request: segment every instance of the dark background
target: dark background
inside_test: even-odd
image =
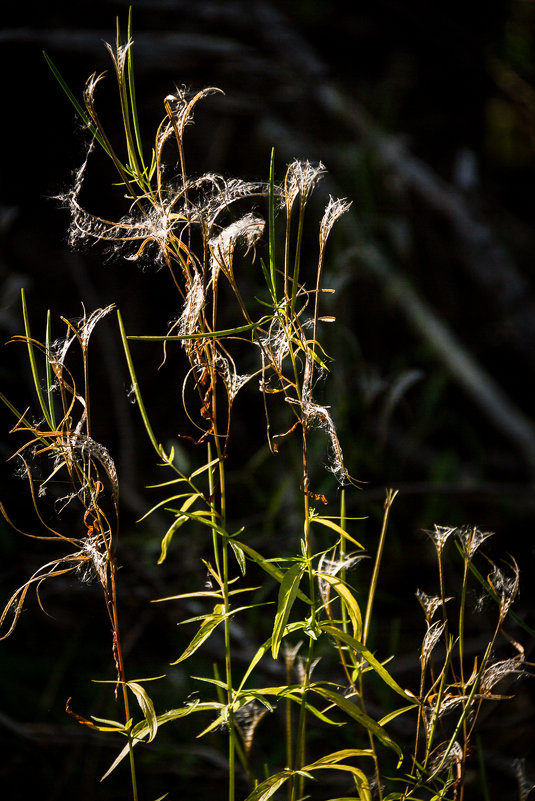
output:
[[[520,616],[534,626],[535,328],[534,256],[535,6],[528,0],[437,4],[416,0],[379,0],[375,3],[175,0],[133,2],[137,92],[143,127],[151,133],[163,116],[162,99],[177,85],[221,87],[226,93],[203,100],[188,138],[190,169],[265,181],[273,146],[279,178],[293,157],[323,160],[328,170],[314,210],[319,219],[328,194],[349,197],[354,204],[330,242],[325,284],[338,289],[329,311],[338,321],[327,333],[327,350],[335,360],[322,400],[332,406],[349,471],[365,483],[349,500],[350,514],[367,516],[361,536],[373,554],[386,486],[398,489],[379,597],[384,623],[374,636],[387,652],[408,650],[422,630],[414,589],[435,590],[433,555],[423,530],[434,524],[476,524],[497,532],[488,548],[495,559],[512,552],[521,566]],[[162,333],[178,311],[164,272],[141,271],[94,248],[74,253],[66,245],[69,214],[54,197],[67,189],[86,152],[87,137],[40,54],[45,48],[79,97],[88,74],[112,68],[102,40],[114,42],[117,14],[126,28],[127,2],[20,4],[3,11],[0,39],[2,115],[0,173],[0,325],[3,342],[22,330],[19,287],[25,287],[35,336],[42,339],[47,308],[61,331],[60,319],[116,301],[132,333]],[[77,712],[106,716],[109,690],[90,681],[113,676],[106,619],[97,587],[62,580],[44,590],[48,619],[31,599],[13,638],[0,644],[0,734],[3,742],[0,787],[10,799],[119,798],[127,795],[125,776],[97,783],[116,751],[116,741],[90,736],[64,715],[64,702],[72,694]],[[149,607],[148,600],[204,580],[199,564],[203,546],[194,541],[172,566],[157,569],[159,521],[137,528],[133,523],[155,501],[143,488],[157,473],[134,409],[126,399],[128,381],[113,320],[95,334],[93,417],[97,435],[115,457],[121,480],[123,614],[133,675],[158,675],[178,653],[177,610]],[[261,430],[250,436],[248,426],[258,416],[254,397],[238,401],[231,459],[231,495],[238,520],[241,500],[248,496],[268,511],[251,520],[259,550],[281,554],[297,513],[290,499],[297,472],[291,447],[268,465]],[[204,785],[219,788],[225,765],[216,740],[192,742],[184,723],[146,754],[144,799],[169,791],[171,799],[204,797]],[[506,723],[499,713],[485,741],[501,798],[517,798],[513,759],[533,756],[533,715],[528,680]],[[156,372],[162,354],[141,347],[136,355],[162,439],[175,440],[180,428],[180,364],[177,356]],[[4,599],[49,555],[2,525],[1,587]],[[107,165],[97,155],[90,164],[84,199],[91,211],[111,219],[123,213],[121,194]],[[2,391],[22,408],[30,403],[30,385],[22,347],[2,347]],[[0,500],[30,519],[30,497],[7,463]],[[104,122],[114,132],[116,91],[111,79],[96,92]],[[182,704],[187,670],[169,676],[160,707]],[[2,410],[2,463],[19,445],[7,433],[14,421]],[[330,495],[335,515],[337,489],[318,473],[318,488]],[[409,685],[414,653],[399,664],[400,677]],[[188,742],[177,758],[175,736]],[[199,459],[183,443],[184,459]],[[533,643],[523,634],[529,658]]]

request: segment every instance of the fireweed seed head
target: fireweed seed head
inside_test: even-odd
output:
[[[363,559],[368,558],[367,555],[359,553],[360,554],[347,554],[344,558],[338,559],[331,559],[324,553],[318,563],[318,573],[330,576],[336,576],[343,570],[347,571],[353,568]],[[320,575],[318,575],[318,585],[323,604],[328,605],[330,594],[330,584]]]
[[[459,541],[464,554],[467,558],[471,560],[483,542],[490,537],[493,536],[493,532],[485,532],[474,526],[464,526],[454,530]]]
[[[418,589],[416,592],[416,596],[424,612],[427,623],[430,623],[436,612],[439,607],[442,606],[442,599],[438,596],[430,596]],[[452,596],[444,599],[445,602],[452,600]]]
[[[300,196],[301,205],[305,205],[309,197],[315,186],[325,172],[325,166],[320,162],[316,165],[310,163],[308,160],[304,162],[295,159],[288,167],[284,183],[283,194],[283,198],[288,217],[290,215],[296,198]]]
[[[492,572],[488,578],[489,584],[499,598],[500,606],[500,618],[503,620],[507,615],[519,592],[519,569],[516,562],[513,558],[511,563],[512,575],[506,576],[504,572],[495,565]]]
[[[421,666],[425,666],[429,661],[433,651],[440,639],[445,629],[445,623],[438,621],[428,626],[426,633],[423,640],[420,657]]]
[[[433,529],[431,530],[424,530],[426,534],[430,537],[439,555],[441,554],[450,536],[456,531],[455,527],[446,526],[434,524]]]
[[[247,249],[246,254],[253,248],[263,233],[265,225],[264,220],[249,213],[224,228],[215,238],[210,239],[209,243],[211,254],[212,277],[214,281],[220,270],[231,278],[233,274],[233,260],[234,252],[238,239],[244,241]]]
[[[349,209],[352,204],[344,198],[342,199],[334,199],[329,195],[329,200],[325,209],[323,217],[320,224],[320,234],[319,238],[320,244],[320,253],[324,250],[328,237],[333,226],[340,217]]]
[[[481,681],[481,693],[490,693],[495,686],[506,677],[510,677],[519,678],[527,674],[524,668],[524,657],[521,655],[516,657],[496,662],[485,669]]]
[[[450,747],[446,745],[441,745],[436,749],[431,766],[433,773],[444,772],[449,769],[452,765],[461,763],[463,756],[463,749],[460,743],[456,739]]]

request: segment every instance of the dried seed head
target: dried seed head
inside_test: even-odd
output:
[[[211,252],[212,274],[214,281],[220,269],[230,278],[233,274],[233,256],[236,243],[240,238],[244,240],[247,247],[247,253],[253,247],[262,235],[265,225],[264,220],[249,213],[225,228],[216,237],[211,239],[209,243]]]
[[[421,651],[420,660],[422,667],[425,667],[428,663],[434,649],[441,637],[445,628],[445,623],[437,621],[433,624],[429,625],[423,640]]]
[[[452,764],[459,764],[463,758],[463,749],[460,743],[456,739],[451,746],[447,745],[441,745],[435,751],[433,760],[431,764],[431,768],[434,773],[446,771]]]
[[[252,378],[252,374],[238,374],[236,367],[233,361],[230,357],[225,357],[220,354],[215,354],[214,359],[214,366],[224,383],[229,402],[232,402],[241,388]]]
[[[508,613],[518,594],[519,588],[519,569],[516,560],[512,559],[511,567],[513,572],[512,576],[507,576],[495,565],[493,570],[487,579],[490,585],[500,600],[500,617],[502,621]]]
[[[301,405],[303,416],[303,424],[316,427],[326,431],[329,435],[331,447],[331,460],[328,468],[335,476],[340,484],[349,483],[354,483],[344,465],[343,455],[334,424],[328,408],[311,402],[304,402],[299,405]]]
[[[185,300],[182,313],[177,324],[177,331],[180,336],[196,334],[198,330],[200,315],[205,305],[206,299],[202,278],[199,273],[195,272]],[[188,340],[184,340],[184,345],[188,350]]]
[[[235,714],[234,719],[241,733],[246,753],[249,753],[252,747],[255,731],[259,723],[269,710],[266,707],[262,706],[256,701],[252,701],[238,709]]]
[[[461,545],[461,547],[465,555],[468,559],[472,559],[478,549],[485,540],[493,535],[493,532],[484,532],[474,526],[462,526],[464,527],[457,528],[455,533]]]
[[[295,668],[298,680],[300,684],[304,685],[306,680],[306,661],[304,657],[298,657],[295,664]],[[318,663],[321,661],[321,657],[318,657],[311,662],[308,677],[309,681],[313,672]]]
[[[133,40],[129,39],[124,45],[113,46],[106,42],[104,43],[110,54],[116,71],[119,82],[122,82],[125,70],[126,60],[129,51],[133,44]]]
[[[437,610],[442,604],[442,599],[438,596],[430,596],[418,589],[416,592],[416,596],[424,611],[427,623],[430,623]],[[446,603],[453,598],[449,597],[444,599]]]
[[[533,789],[535,788],[535,783],[527,778],[526,769],[526,759],[515,759],[513,762],[513,767],[518,784],[519,796],[519,801],[527,801],[528,797]]]
[[[446,526],[434,524],[433,529],[431,530],[424,530],[432,540],[439,555],[441,554],[449,537],[456,531],[455,527]]]
[[[349,570],[362,560],[368,558],[365,554],[348,554],[342,559],[329,559],[326,554],[323,554],[318,563],[318,584],[323,603],[327,606],[330,596],[330,584],[321,575],[335,576],[344,570]]]
[[[350,207],[352,203],[344,199],[334,199],[329,195],[329,201],[325,209],[323,217],[320,226],[320,235],[319,239],[320,243],[320,252],[323,252],[329,235],[332,228],[335,223]]]
[[[484,670],[481,682],[481,693],[490,693],[494,686],[507,676],[511,676],[520,677],[526,674],[523,665],[524,660],[522,656],[496,662]]]
[[[316,184],[325,171],[324,165],[320,162],[316,165],[311,164],[308,160],[304,162],[295,160],[288,166],[284,184],[283,196],[288,216],[290,215],[295,201],[299,194],[301,205],[305,205]]]
[[[195,106],[199,100],[210,94],[219,93],[223,94],[221,89],[214,87],[208,87],[198,92],[193,93],[184,86],[177,88],[176,93],[168,95],[165,99],[166,110],[172,119],[180,140],[182,140],[185,126],[193,122],[193,111]]]

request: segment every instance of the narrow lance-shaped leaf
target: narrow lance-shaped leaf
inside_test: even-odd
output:
[[[319,580],[330,584],[341,598],[349,615],[353,629],[353,636],[357,638],[361,636],[362,630],[362,618],[360,608],[353,594],[347,585],[338,577],[323,573],[315,573]]]
[[[219,604],[214,607],[213,613],[205,618],[198,631],[190,643],[179,658],[170,664],[174,665],[186,659],[200,647],[209,637],[213,631],[225,618],[223,605]]]
[[[358,547],[364,549],[364,546],[348,534],[346,530],[329,518],[313,514],[310,518],[310,523],[317,523],[331,529],[337,533],[342,537],[349,540]],[[355,519],[362,520],[366,518],[352,518]]]
[[[339,640],[357,652],[383,680],[388,686],[405,699],[414,701],[414,696],[402,688],[376,658],[369,649],[358,640],[345,632],[330,624],[322,622],[320,625],[320,629],[331,636]]]
[[[152,741],[156,735],[158,726],[157,718],[152,700],[150,698],[143,687],[139,684],[135,682],[127,682],[126,685],[132,692],[135,696],[137,700],[148,726],[148,742]]]
[[[167,551],[173,537],[176,532],[189,518],[183,514],[179,514],[162,539],[160,556],[158,560],[158,564],[162,564],[165,560],[167,555]],[[189,509],[200,496],[201,495],[195,493],[186,498],[179,511],[183,512]]]
[[[282,581],[279,589],[277,613],[275,617],[272,638],[272,653],[273,659],[277,659],[283,635],[291,610],[296,598],[301,578],[305,569],[305,564],[299,561],[287,570]]]
[[[214,703],[201,703],[196,701],[185,707],[170,710],[156,717],[158,727],[164,724],[189,715],[193,712],[202,711],[212,711],[214,707]],[[150,731],[147,721],[144,720],[134,726],[131,731],[132,741],[132,745],[135,746],[146,738]],[[101,782],[110,775],[117,766],[130,752],[130,744],[124,745],[124,747],[101,779]]]
[[[401,760],[402,752],[400,748],[380,725],[365,713],[361,711],[359,707],[349,699],[334,691],[324,687],[315,685],[311,688],[317,693],[334,704],[352,718],[358,722],[368,731],[372,734],[382,743],[386,746],[392,748],[398,755]]]
[[[266,801],[273,796],[288,779],[296,775],[308,775],[301,771],[296,771],[287,769],[279,773],[274,774],[259,784],[245,800],[246,801]]]
[[[44,50],[43,55],[51,71],[72,104],[76,112],[98,142],[108,155],[110,155],[109,148],[86,112],[71,91],[55,65]]]
[[[285,575],[283,571],[272,562],[264,558],[256,551],[248,545],[241,541],[237,541],[240,548],[245,552],[247,556],[255,562],[266,572],[280,583],[281,583]],[[311,603],[310,599],[305,595],[301,589],[298,589],[297,597],[301,600],[309,604]]]

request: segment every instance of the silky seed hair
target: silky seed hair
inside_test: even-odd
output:
[[[447,526],[434,524],[433,529],[429,530],[425,529],[425,533],[430,537],[439,555],[441,555],[444,548],[448,540],[456,531],[456,527]]]
[[[430,623],[436,612],[442,605],[442,598],[439,596],[431,596],[419,589],[416,592],[416,596],[424,612],[427,623]],[[445,603],[453,598],[449,597],[444,599]]]
[[[445,628],[445,623],[438,621],[430,625],[428,623],[428,627],[424,637],[421,649],[420,660],[422,667],[425,667],[431,658],[433,650],[441,638]]]
[[[469,559],[472,559],[479,548],[485,540],[493,536],[493,532],[481,531],[477,526],[463,526],[455,529],[455,534],[461,545],[462,550]]]

